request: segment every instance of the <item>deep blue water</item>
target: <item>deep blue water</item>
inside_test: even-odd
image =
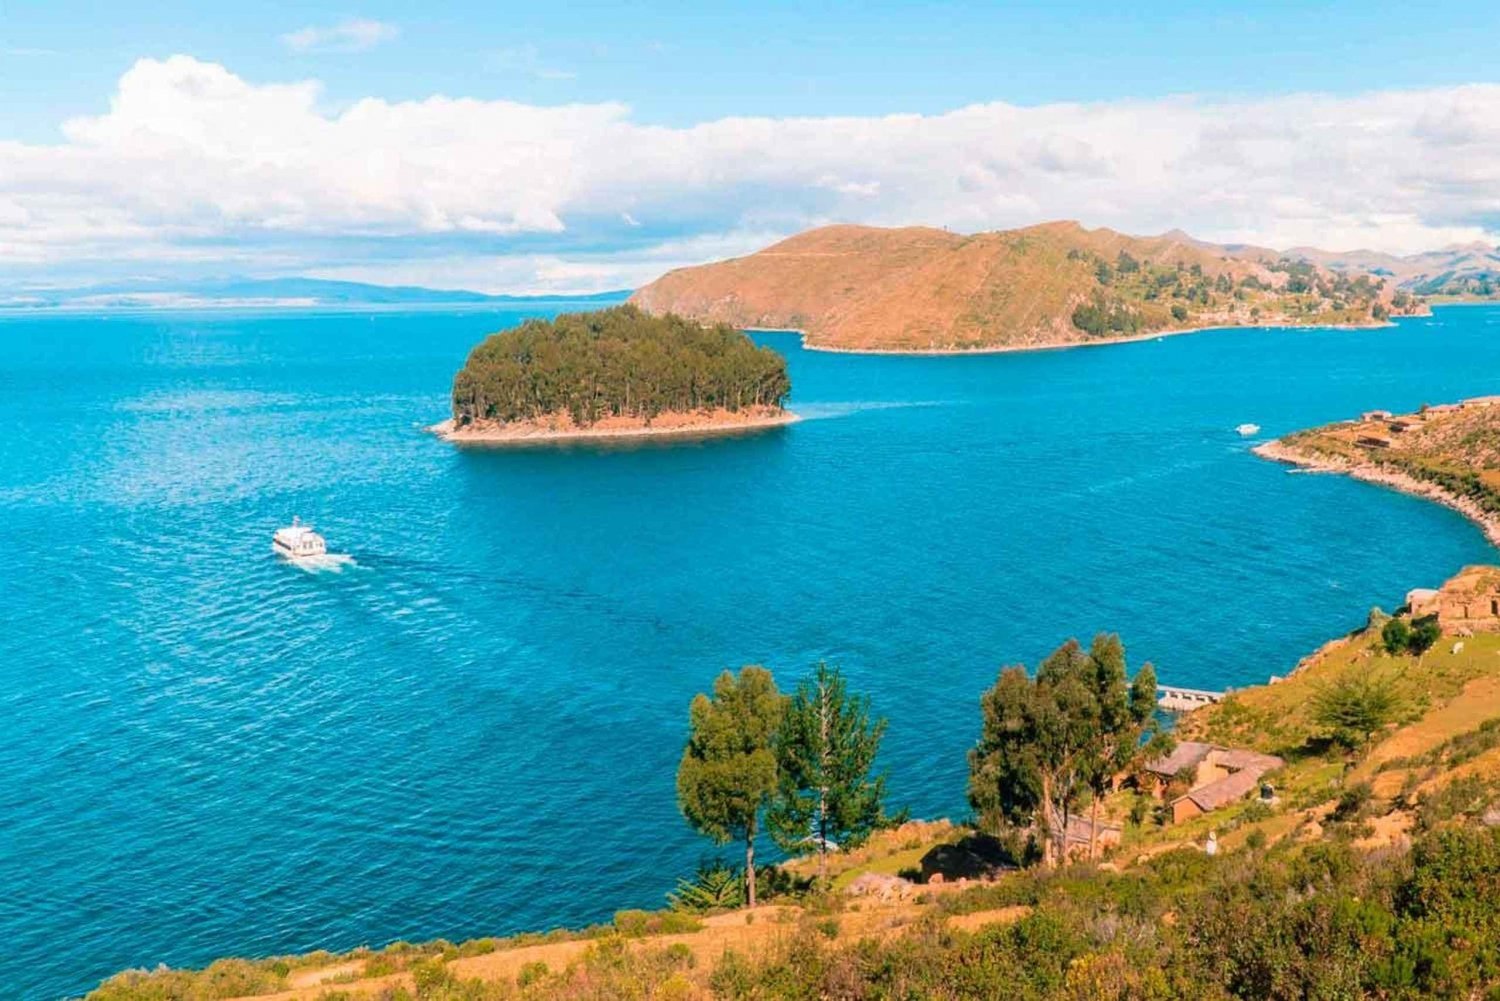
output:
[[[1449,510],[1338,477],[1295,475],[1253,457],[1232,427],[1253,420],[1273,434],[1355,413],[1497,391],[1500,310],[1463,308],[1378,331],[1225,331],[1088,350],[955,358],[864,357],[801,351],[794,335],[763,335],[789,357],[802,424],[749,437],[662,446],[456,451],[417,430],[444,415],[450,376],[479,336],[515,321],[517,312],[50,317],[0,320],[0,615],[0,977],[8,996],[47,998],[83,991],[117,968],[571,925],[606,918],[615,907],[653,905],[708,847],[676,815],[672,788],[689,699],[725,667],[762,661],[787,684],[820,657],[839,663],[891,721],[884,755],[895,800],[922,816],[963,814],[964,750],[978,732],[977,697],[1003,663],[1036,660],[1064,637],[1119,630],[1135,663],[1152,659],[1165,680],[1208,689],[1262,681],[1404,592],[1494,555],[1477,530]],[[305,573],[272,557],[269,533],[299,513],[355,561],[340,572]]]

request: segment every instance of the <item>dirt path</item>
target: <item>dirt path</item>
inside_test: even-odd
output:
[[[712,968],[729,950],[758,955],[788,944],[795,935],[807,933],[795,908],[765,906],[749,911],[739,911],[707,918],[701,931],[628,940],[632,949],[662,949],[681,944],[689,948],[699,968]],[[515,948],[451,961],[448,968],[460,978],[490,981],[513,981],[525,966],[543,962],[551,972],[561,971],[581,959],[594,940],[576,940]],[[366,979],[334,982],[359,972],[360,962],[345,963],[294,972],[289,979],[290,988],[276,993],[237,999],[233,1001],[314,1001],[329,989],[342,991],[366,997],[388,987],[411,986],[411,975],[402,973]],[[828,919],[837,922],[839,939],[895,934],[928,911],[927,906],[904,902],[875,904],[865,901]],[[1015,918],[995,912],[984,912],[984,923]],[[969,915],[960,920],[973,923],[980,915]]]

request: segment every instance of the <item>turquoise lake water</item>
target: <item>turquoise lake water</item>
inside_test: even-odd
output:
[[[677,815],[672,787],[690,700],[722,668],[761,661],[787,685],[820,657],[838,663],[891,722],[884,754],[895,802],[922,816],[964,814],[965,751],[978,733],[978,695],[1006,662],[1035,662],[1066,636],[1120,631],[1135,665],[1149,658],[1165,681],[1209,689],[1264,681],[1379,606],[1494,554],[1476,528],[1444,508],[1342,478],[1295,474],[1253,457],[1233,426],[1253,420],[1271,435],[1357,413],[1498,391],[1500,309],[1457,308],[1376,331],[1231,330],[1087,350],[944,358],[868,357],[802,351],[795,335],[760,336],[788,356],[802,423],[753,436],[692,443],[506,451],[454,450],[418,430],[445,415],[450,376],[479,337],[529,314],[510,312],[72,316],[0,319],[0,522],[8,542],[0,570],[0,977],[10,997],[49,998],[82,992],[119,968],[580,924],[628,906],[653,907],[709,847]],[[337,572],[306,573],[272,557],[269,534],[298,513],[353,560]]]

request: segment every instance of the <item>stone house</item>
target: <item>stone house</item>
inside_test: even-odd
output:
[[[1121,824],[1100,818],[1098,822],[1097,838],[1093,839],[1092,826],[1087,814],[1082,816],[1074,815],[1069,817],[1066,825],[1065,854],[1069,859],[1088,859],[1092,838],[1095,842],[1099,852],[1103,853],[1118,847],[1121,842],[1123,831]]]
[[[1256,789],[1264,775],[1282,766],[1284,762],[1278,757],[1246,749],[1230,748],[1194,741],[1183,741],[1168,755],[1146,765],[1149,785],[1147,791],[1159,799],[1165,799],[1170,785],[1180,773],[1191,773],[1187,791],[1171,800],[1169,804],[1173,823],[1178,823],[1223,807],[1244,798]]]
[[[1407,594],[1407,605],[1413,619],[1435,615],[1443,631],[1500,632],[1500,567],[1474,565],[1465,568],[1438,589],[1415,589]]]
[[[1500,396],[1494,395],[1488,395],[1463,400],[1459,405],[1464,409],[1469,409],[1486,408],[1500,404]]]

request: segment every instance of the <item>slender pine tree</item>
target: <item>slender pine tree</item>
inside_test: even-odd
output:
[[[863,844],[882,821],[886,776],[872,773],[887,721],[871,719],[868,698],[850,693],[840,670],[819,662],[812,677],[802,682],[791,698],[775,743],[779,776],[777,790],[767,817],[772,836],[787,853],[804,853],[810,843],[817,849],[819,884],[826,883],[828,850],[847,850]]]

